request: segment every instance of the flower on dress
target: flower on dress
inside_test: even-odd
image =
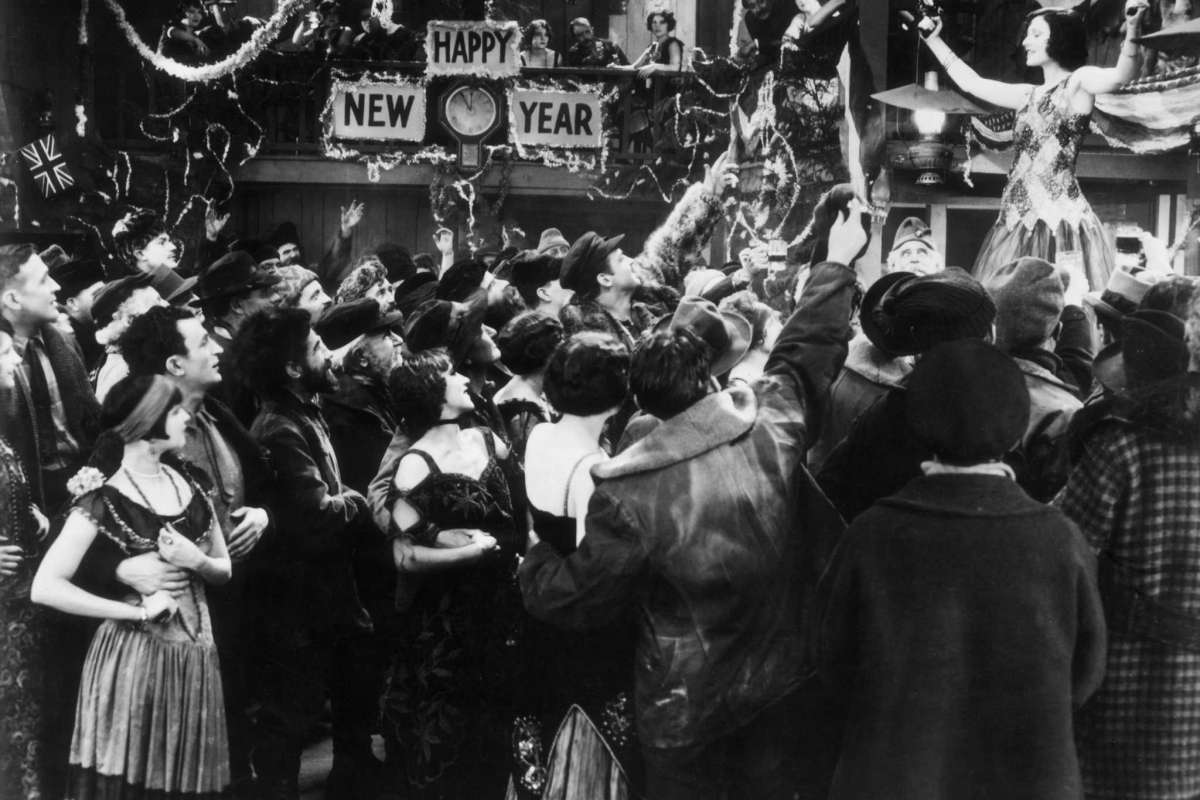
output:
[[[105,482],[105,476],[98,469],[88,466],[80,469],[67,483],[67,488],[73,498],[76,499],[87,493],[100,488]]]

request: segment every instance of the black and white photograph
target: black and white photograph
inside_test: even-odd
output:
[[[0,800],[1200,800],[1200,4],[1193,0],[0,0]]]

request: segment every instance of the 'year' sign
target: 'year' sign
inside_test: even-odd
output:
[[[521,89],[515,89],[510,93],[509,104],[510,125],[514,143],[525,146],[546,146],[583,149],[601,147],[602,123],[600,101],[596,95],[578,92],[557,92]]]

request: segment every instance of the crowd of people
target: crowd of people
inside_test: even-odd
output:
[[[849,184],[827,193],[792,248],[749,247],[718,268],[704,254],[739,180],[731,151],[717,158],[631,257],[619,232],[542,230],[535,244],[487,254],[458,251],[453,230],[439,228],[428,253],[387,242],[353,258],[363,205],[349,204],[325,253],[309,258],[294,224],[233,237],[210,208],[195,270],[179,267],[179,245],[153,212],[133,210],[113,227],[108,262],[25,244],[0,246],[0,790],[25,798],[296,798],[305,747],[332,738],[327,798],[1067,798],[1166,800],[1200,794],[1195,724],[1200,715],[1200,581],[1194,558],[1200,521],[1200,292],[1151,246],[1137,264],[1111,262],[1068,165],[1094,94],[1122,75],[1072,62],[1075,23],[1050,10],[1031,20],[1025,50],[1048,74],[1047,87],[980,84],[997,102],[1017,108],[1022,140],[1000,218],[971,271],[947,264],[921,218],[902,222],[878,279],[867,284],[870,216]],[[657,21],[658,54],[674,69],[669,24]],[[953,60],[950,75],[966,84],[983,80]],[[1066,197],[1074,210],[1052,219],[1045,207]],[[928,46],[949,61],[934,30]]]
[[[661,72],[677,72],[687,69],[683,43],[674,36],[676,17],[670,10],[658,10],[646,15],[646,28],[653,40],[632,64],[618,43],[597,36],[593,24],[584,16],[570,20],[567,34],[559,42],[547,19],[535,19],[523,26],[520,33],[521,66],[547,68],[570,67],[595,68],[621,67],[636,70],[642,79]],[[271,47],[280,52],[312,53],[326,58],[425,62],[425,31],[405,26],[399,10],[386,17],[367,5],[351,19],[339,0],[319,0]],[[185,64],[205,63],[228,56],[248,40],[263,23],[260,19],[237,14],[236,0],[179,0],[170,20],[161,31],[158,48],[161,53]]]

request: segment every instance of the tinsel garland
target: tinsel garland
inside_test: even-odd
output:
[[[186,65],[155,52],[141,38],[128,20],[124,8],[115,0],[104,0],[122,33],[143,59],[160,71],[184,81],[193,82],[211,81],[236,73],[261,55],[279,35],[283,28],[294,15],[310,5],[309,0],[280,0],[278,7],[269,19],[251,35],[250,39],[231,55],[218,62],[196,66]]]

